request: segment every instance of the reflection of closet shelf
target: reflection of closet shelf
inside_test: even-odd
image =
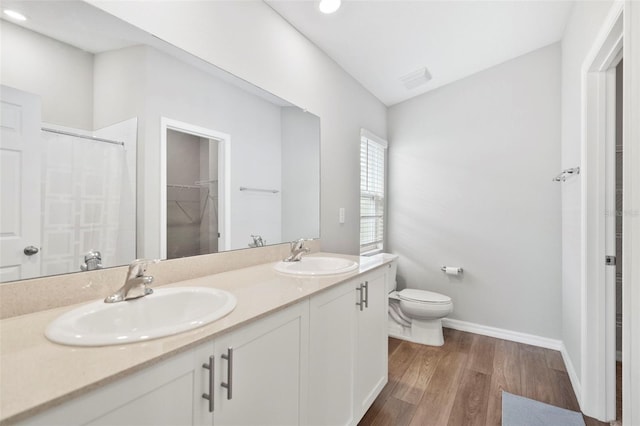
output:
[[[205,214],[210,199],[212,201],[213,213],[217,219],[217,206],[218,196],[213,194],[209,185],[217,183],[217,180],[206,180],[204,181],[196,181],[195,185],[177,184],[166,184],[167,188],[182,190],[198,190],[198,191],[206,189],[206,195],[198,200],[179,200],[173,198],[181,198],[180,191],[174,192],[172,196],[167,196],[167,202],[174,203],[192,224],[197,223],[201,223]],[[197,221],[190,215],[184,205],[196,205],[200,210],[200,206],[202,206],[199,215],[199,220]],[[184,193],[188,198],[195,196],[192,192]],[[217,188],[213,187],[213,193],[217,192]]]
[[[195,185],[200,186],[205,186],[211,184],[217,184],[219,180],[215,179],[211,179],[213,180],[203,180],[197,181],[196,180]]]
[[[186,189],[202,189],[202,187],[197,185],[190,185],[172,184],[167,184],[168,189],[169,188]]]
[[[205,180],[197,181],[193,184],[195,185],[177,184],[169,184],[165,185],[169,188],[186,189],[202,189],[207,187],[211,184],[217,184],[218,180],[216,179],[214,180]]]
[[[262,192],[272,193],[275,194],[279,192],[279,190],[273,189],[252,188],[248,187],[239,187],[240,191]]]

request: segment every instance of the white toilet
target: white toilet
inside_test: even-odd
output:
[[[391,270],[388,276],[387,286],[389,303],[389,335],[401,339],[432,346],[442,346],[444,342],[442,327],[442,319],[453,311],[453,304],[450,297],[434,292],[415,289],[406,289],[396,292],[397,255],[385,254],[385,256],[392,256]]]

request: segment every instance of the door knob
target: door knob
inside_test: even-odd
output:
[[[24,248],[24,253],[25,255],[30,256],[37,254],[39,251],[39,249],[37,247],[33,246],[28,246]]]

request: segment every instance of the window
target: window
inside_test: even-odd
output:
[[[361,171],[360,200],[360,255],[383,251],[385,198],[385,158],[387,146],[387,142],[362,129],[361,134],[361,141],[360,164]]]

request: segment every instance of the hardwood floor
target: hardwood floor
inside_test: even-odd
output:
[[[621,424],[622,418],[622,363],[618,361],[616,364],[616,418]]]
[[[441,347],[431,347],[391,338],[389,340],[389,382],[360,422],[360,426],[373,425],[452,426],[482,425],[501,426],[501,390],[579,412],[579,407],[561,356],[559,352],[532,346],[444,328],[445,344]],[[586,426],[607,425],[594,419],[585,417]]]

